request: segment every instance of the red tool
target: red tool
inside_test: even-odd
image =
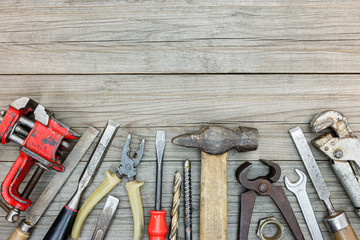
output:
[[[26,97],[22,97],[11,103],[7,112],[2,111],[0,114],[0,140],[3,145],[11,141],[20,144],[20,153],[14,164],[2,183],[1,194],[4,200],[13,207],[8,214],[6,219],[11,222],[17,221],[19,217],[20,211],[25,211],[33,202],[28,198],[45,169],[46,170],[54,170],[58,172],[64,171],[64,167],[61,164],[60,157],[62,153],[61,148],[67,148],[71,145],[64,140],[71,139],[77,139],[79,135],[60,122],[53,118],[44,107],[31,99]],[[21,183],[35,162],[39,166],[21,194],[18,189]]]
[[[165,216],[167,211],[161,209],[162,174],[162,162],[164,153],[165,145],[165,131],[157,131],[156,142],[157,163],[156,182],[156,191],[155,210],[150,210],[150,219],[148,227],[149,240],[164,240],[167,233],[167,228]]]

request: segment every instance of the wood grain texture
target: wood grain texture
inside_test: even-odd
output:
[[[10,236],[8,240],[25,240],[29,239],[30,235],[29,233],[25,232],[23,232],[20,228],[16,227],[14,231]]]
[[[335,240],[349,239],[354,240],[358,240],[358,238],[351,225],[349,225],[349,226],[336,232],[333,232],[332,235],[334,239]]]
[[[227,240],[227,179],[226,167],[227,165],[227,153],[219,155],[211,155],[201,151],[201,166],[200,199],[200,240],[214,239],[221,240]]]
[[[260,135],[259,150],[252,152],[241,153],[229,151],[227,163],[227,192],[228,240],[236,239],[237,234],[240,193],[244,191],[234,177],[236,168],[247,159],[255,164],[249,176],[263,175],[267,169],[256,160],[260,158],[276,161],[282,168],[282,176],[276,185],[284,186],[283,177],[288,176],[292,182],[297,179],[293,168],[305,170],[287,130],[298,125],[302,127],[308,140],[315,138],[318,134],[311,133],[308,125],[314,115],[326,109],[340,109],[347,117],[355,134],[360,136],[360,57],[359,53],[360,3],[355,0],[314,0],[273,0],[267,1],[239,0],[166,0],[53,0],[43,1],[3,0],[0,5],[0,108],[6,109],[11,101],[22,96],[29,96],[54,112],[57,118],[82,134],[90,123],[101,131],[110,117],[122,124],[93,182],[83,195],[82,204],[104,179],[106,168],[115,173],[120,161],[120,152],[128,133],[133,135],[131,147],[136,149],[142,137],[146,139],[145,153],[138,168],[137,180],[146,182],[141,189],[146,229],[149,221],[149,210],[154,209],[155,177],[155,136],[157,130],[165,130],[167,135],[163,175],[163,208],[169,212],[171,207],[173,176],[176,170],[181,170],[185,159],[192,160],[193,218],[194,240],[199,239],[200,203],[200,152],[195,149],[185,149],[171,144],[170,139],[182,133],[195,131],[205,124],[214,123],[234,129],[240,125],[258,128]],[[360,220],[344,190],[332,171],[327,158],[311,146],[332,196],[332,200],[336,209],[345,211],[356,233],[360,235]],[[62,207],[73,194],[79,177],[94,146],[92,146],[47,210],[34,230],[31,239],[42,239]],[[120,205],[107,235],[108,239],[133,239],[133,218],[124,182],[120,184],[110,193],[120,199]],[[255,234],[259,218],[274,216],[285,226],[284,239],[293,239],[291,232],[273,202],[268,197],[257,197],[250,227],[250,239],[257,239]],[[18,147],[12,143],[0,146],[0,179],[4,179],[18,153]],[[307,190],[326,240],[331,236],[322,220],[327,213],[310,182]],[[106,199],[102,199],[90,214],[85,223],[80,240],[90,239]],[[285,190],[306,239],[310,237],[295,196]],[[17,226],[4,221],[5,212],[0,211],[0,239],[7,239]],[[32,200],[36,200],[53,174],[46,171],[32,194]],[[180,203],[179,240],[184,238],[183,213],[183,202]]]
[[[253,1],[219,1],[213,0],[171,1],[108,1],[100,0],[78,1],[3,1],[0,10],[0,74],[40,74],[133,73],[298,73],[359,73],[359,60],[360,4],[357,0],[337,1],[295,1],[291,0]]]
[[[0,95],[0,109],[6,109],[11,100],[24,95],[29,96],[55,112],[56,117],[82,134],[90,123],[102,130],[107,119],[111,118],[121,123],[121,127],[108,152],[93,182],[85,192],[82,203],[104,179],[106,168],[115,173],[120,161],[120,152],[128,133],[133,133],[131,148],[136,149],[142,137],[146,139],[145,153],[138,168],[137,181],[145,181],[145,185],[141,188],[145,219],[145,230],[149,220],[149,211],[154,207],[155,175],[155,140],[156,130],[165,130],[167,134],[163,182],[163,209],[170,211],[172,198],[171,191],[174,171],[182,169],[184,159],[193,160],[192,169],[194,240],[199,238],[200,176],[200,152],[195,149],[187,149],[171,144],[170,139],[182,133],[197,131],[203,124],[214,123],[233,128],[241,125],[258,128],[260,135],[259,149],[253,152],[239,153],[233,150],[228,153],[227,169],[228,189],[228,239],[236,239],[239,207],[239,196],[244,190],[237,182],[234,176],[236,168],[247,159],[255,164],[249,176],[263,175],[266,170],[257,160],[261,158],[277,161],[282,168],[282,176],[277,184],[283,186],[283,176],[288,176],[291,181],[295,181],[296,175],[294,168],[304,169],[299,156],[287,131],[298,124],[304,129],[307,139],[315,138],[317,134],[310,133],[308,125],[313,115],[326,109],[335,108],[342,110],[347,117],[355,134],[360,135],[360,116],[358,108],[360,88],[357,75],[269,75],[172,75],[168,76],[120,75],[81,76],[77,75],[28,75],[0,76],[0,85],[7,91]],[[357,216],[348,197],[335,176],[325,156],[311,146],[330,191],[336,209],[346,211],[356,233],[360,234],[360,220]],[[62,207],[74,192],[79,177],[90,154],[91,150],[81,162],[49,207],[33,232],[32,239],[41,239],[56,217]],[[132,214],[124,184],[120,184],[110,193],[120,199],[120,205],[108,234],[108,239],[131,239],[133,234]],[[266,197],[258,197],[251,222],[250,238],[256,239],[255,233],[259,219],[273,215],[286,225],[281,215],[272,201]],[[18,147],[12,143],[0,146],[0,179],[4,179],[18,153]],[[321,228],[326,238],[331,238],[322,220],[326,213],[324,206],[318,198],[312,184],[308,182],[308,192]],[[104,199],[93,210],[86,221],[80,239],[88,239],[92,234],[105,201]],[[286,192],[306,238],[310,237],[295,197],[290,192]],[[33,192],[32,199],[36,200],[53,173],[46,172]],[[0,239],[6,239],[16,226],[1,220],[0,225]],[[179,239],[183,238],[183,205],[181,201]],[[285,239],[292,239],[290,230],[285,226]],[[4,213],[0,211],[0,219],[4,218]],[[30,181],[28,176],[24,182]]]

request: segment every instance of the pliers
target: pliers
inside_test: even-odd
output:
[[[118,184],[120,183],[123,176],[127,176],[128,181],[125,185],[127,190],[133,215],[134,225],[134,240],[142,240],[144,233],[144,219],[143,210],[140,193],[140,188],[145,182],[137,182],[136,178],[136,167],[138,166],[144,151],[145,139],[142,140],[139,148],[131,158],[130,155],[130,148],[131,136],[129,133],[121,154],[121,163],[116,172],[111,174],[107,169],[106,172],[106,178],[90,196],[83,205],[79,211],[75,220],[72,231],[71,236],[75,240],[79,238],[82,226],[87,216],[96,204],[109,192]]]
[[[236,180],[248,190],[241,194],[241,201],[239,221],[239,233],[238,240],[247,240],[248,236],[251,219],[256,197],[257,195],[266,196],[270,196],[273,200],[284,217],[294,235],[296,240],[304,240],[304,237],[302,233],[293,211],[282,187],[280,186],[274,186],[273,183],[277,182],[281,175],[281,169],[279,165],[274,162],[267,160],[260,160],[261,162],[269,167],[269,173],[265,176],[260,176],[254,179],[248,179],[247,176],[252,167],[252,163],[248,162],[243,163],[236,171]]]

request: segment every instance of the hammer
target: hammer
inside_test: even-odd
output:
[[[227,152],[233,148],[240,152],[251,151],[256,150],[258,146],[258,130],[254,128],[243,127],[241,126],[234,131],[228,128],[214,125],[202,128],[199,132],[180,135],[172,139],[172,143],[186,147],[201,149],[201,182],[200,205],[200,240],[216,239],[227,240],[227,193],[226,164]]]

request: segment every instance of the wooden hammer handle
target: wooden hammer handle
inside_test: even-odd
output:
[[[227,178],[226,163],[227,153],[219,155],[211,155],[201,151],[201,184],[200,207],[200,240],[207,240],[212,239],[223,240],[227,240]]]

